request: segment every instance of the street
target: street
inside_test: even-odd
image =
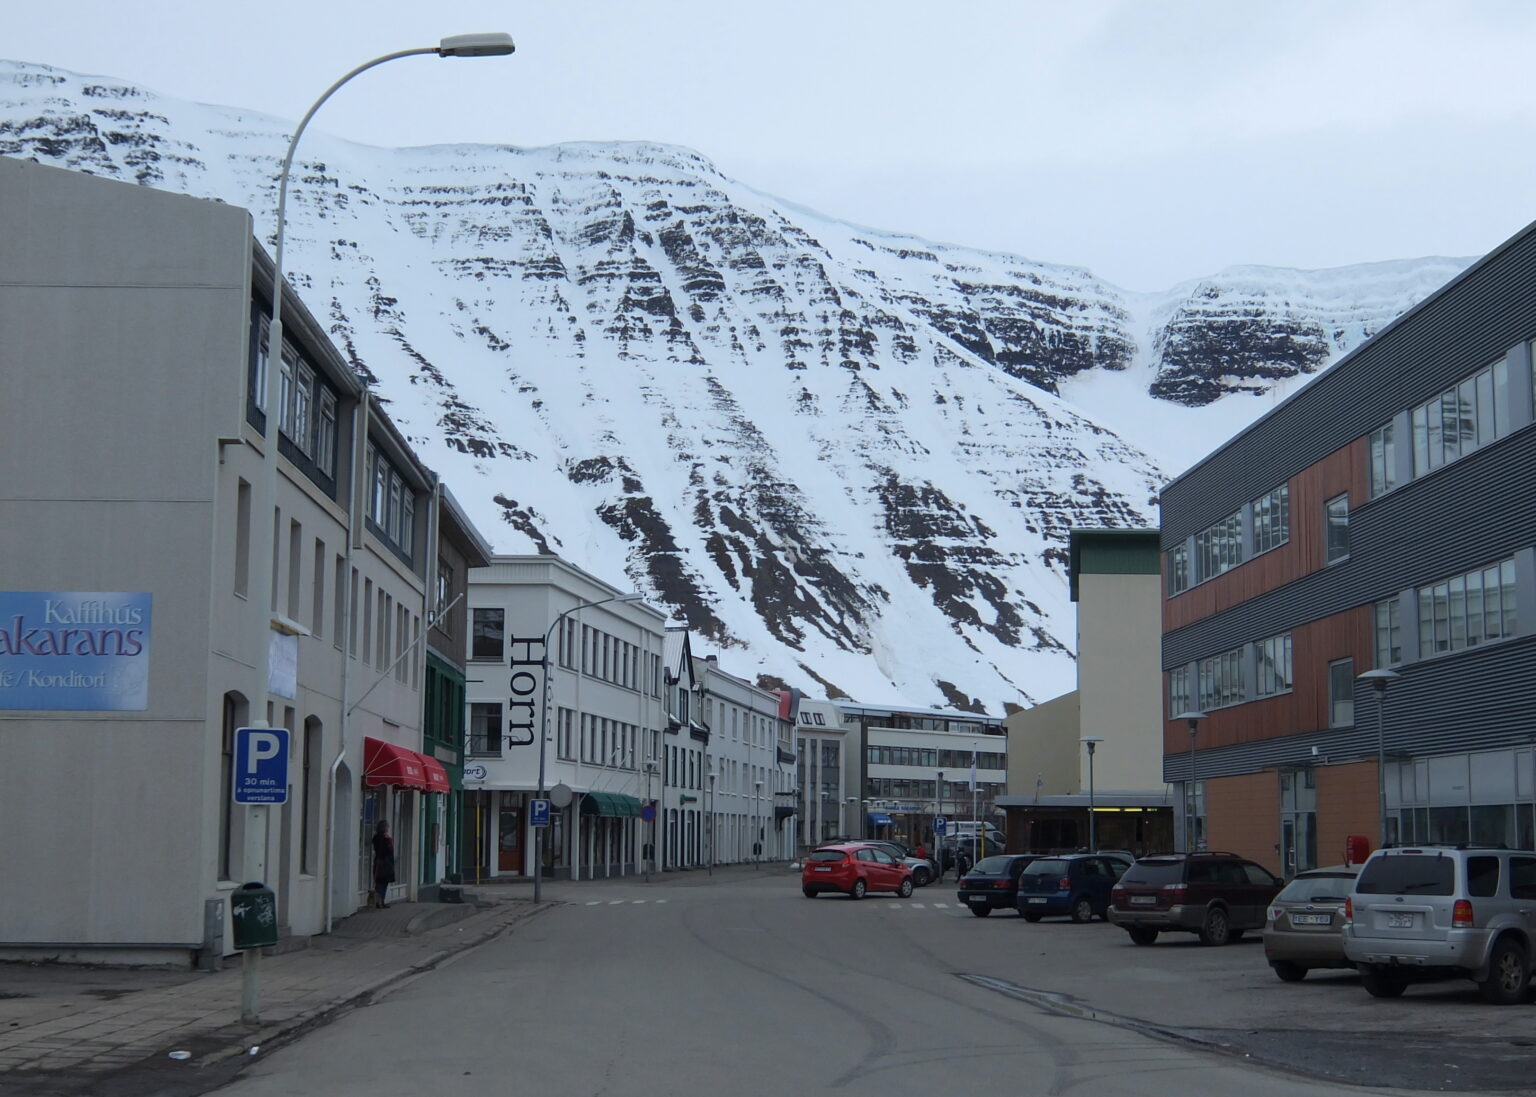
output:
[[[957,905],[950,881],[923,889],[908,900],[872,895],[861,903],[830,895],[808,901],[784,867],[669,876],[647,886],[636,880],[551,885],[552,910],[259,1061],[220,1093],[235,1097],[286,1094],[472,1094],[507,1091],[631,1095],[725,1092],[750,1096],[838,1090],[852,1094],[1046,1093],[1332,1094],[1451,1088],[1507,1088],[1528,1083],[1523,1049],[1487,1030],[1512,1056],[1501,1076],[1443,1064],[1445,1044],[1425,1040],[1447,1005],[1468,1033],[1528,1019],[1528,1010],[1473,1009],[1455,989],[1426,988],[1392,1004],[1371,1001],[1348,974],[1315,976],[1302,986],[1283,985],[1269,973],[1256,942],[1212,950],[1178,939],[1139,949],[1109,925],[1027,924],[1005,912],[979,920]],[[1420,1062],[1406,1052],[1382,1003],[1416,1023]],[[1355,1082],[1346,1086],[1273,1068],[1274,1062]],[[1381,1031],[1351,1038],[1348,1030],[1376,1013]],[[1229,972],[1219,986],[1211,979],[1212,963]],[[1427,1067],[1445,1065],[1450,1086]]]

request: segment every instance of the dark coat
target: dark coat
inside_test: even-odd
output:
[[[373,866],[375,884],[392,883],[395,879],[395,860],[394,843],[390,836],[383,834],[375,834],[373,838],[374,868]]]

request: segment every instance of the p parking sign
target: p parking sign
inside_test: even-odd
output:
[[[289,733],[286,728],[248,727],[235,729],[234,749],[233,802],[247,804],[281,804],[287,801]]]

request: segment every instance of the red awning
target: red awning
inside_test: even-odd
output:
[[[424,764],[426,760],[419,754],[406,748],[365,736],[364,745],[364,784],[368,786],[391,784],[413,789],[425,790],[430,787]]]
[[[451,786],[445,768],[436,760],[426,755],[418,755],[422,764],[428,785],[427,791],[435,793],[447,793],[451,791]]]

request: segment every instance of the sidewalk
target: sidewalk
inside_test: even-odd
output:
[[[331,934],[312,938],[308,947],[260,958],[259,1026],[240,1023],[241,958],[226,958],[224,971],[209,973],[18,963],[0,964],[0,1093],[51,1096],[89,1093],[92,1097],[197,1094],[218,1086],[236,1073],[249,1055],[267,1052],[346,1010],[368,1003],[375,994],[495,937],[550,905],[535,906],[527,888],[487,887],[473,891],[479,903],[393,903],[387,910],[365,909],[337,922]]]

